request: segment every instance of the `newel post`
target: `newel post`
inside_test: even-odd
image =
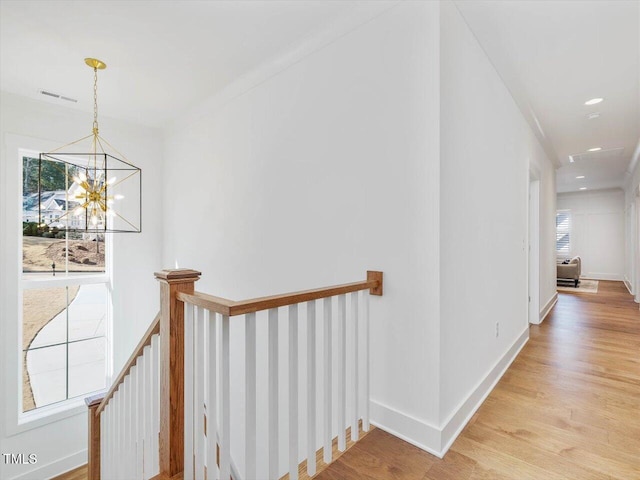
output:
[[[171,477],[183,471],[184,461],[184,303],[177,299],[178,292],[193,293],[195,283],[202,274],[198,271],[186,269],[164,270],[154,274],[160,283],[161,318],[160,323],[160,422],[159,445],[160,472]]]
[[[100,416],[95,413],[103,399],[104,395],[102,393],[85,398],[85,402],[88,408],[88,455],[87,476],[88,480],[100,480],[100,461],[101,445],[100,440],[101,436],[100,431]]]

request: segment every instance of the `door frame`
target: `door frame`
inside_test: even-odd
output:
[[[635,301],[640,304],[640,185],[636,188],[634,202],[635,208],[632,216],[633,220],[632,225],[633,232],[632,233],[632,241],[633,249],[631,261],[632,261],[632,288],[635,295]]]
[[[528,297],[528,319],[530,324],[540,324],[540,174],[531,168],[529,172],[528,193],[528,237],[527,241]]]

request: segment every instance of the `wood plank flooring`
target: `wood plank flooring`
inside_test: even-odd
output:
[[[560,294],[558,303],[542,325],[531,327],[529,342],[442,460],[378,429],[373,430],[314,478],[321,480],[640,480],[640,311],[622,283],[600,281],[598,294]],[[58,480],[86,480],[86,470],[78,470],[62,476]]]
[[[88,480],[88,468],[86,464],[82,466],[77,468],[59,476],[53,478],[52,480]]]
[[[622,283],[600,281],[598,294],[560,294],[558,303],[542,325],[531,327],[529,342],[442,460],[378,429],[373,431],[315,478],[319,480],[542,480],[615,480],[640,479],[640,311]]]

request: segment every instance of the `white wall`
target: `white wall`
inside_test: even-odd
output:
[[[548,197],[554,185],[554,170],[506,87],[453,3],[444,1],[441,5],[441,210],[440,255],[441,323],[441,362],[440,419],[442,426],[442,447],[446,448],[518,350],[528,338],[527,291],[527,233],[529,168],[535,164],[541,173],[541,195],[544,199],[541,210],[541,224],[543,228],[541,276],[544,280],[541,303],[552,294],[549,284],[549,210],[553,202]],[[496,338],[496,322],[499,322],[499,336]]]
[[[372,302],[372,416],[379,425],[432,452],[440,454],[527,339],[527,191],[530,167],[537,170],[541,184],[541,308],[555,296],[555,171],[508,92],[452,3],[408,2],[399,5],[365,25],[234,98],[209,102],[167,130],[165,188],[181,192],[165,208],[165,263],[204,271],[197,289],[230,298],[251,297],[361,278],[367,267],[385,271],[385,296]],[[243,424],[240,404],[234,418]],[[500,336],[495,338],[495,322],[500,321]],[[235,358],[240,373],[243,359]],[[242,465],[242,451],[235,456]]]
[[[558,210],[570,210],[572,219],[571,234],[571,256],[579,255],[582,260],[582,277],[607,280],[623,280],[624,276],[625,244],[625,195],[623,190],[618,189],[557,194],[557,206]]]
[[[385,276],[385,297],[372,299],[372,416],[378,422],[401,431],[403,419],[414,418],[419,429],[438,418],[438,211],[439,207],[438,68],[438,3],[406,1],[220,107],[202,112],[167,131],[165,185],[169,191],[181,192],[165,204],[165,263],[202,270],[198,290],[237,299],[364,279],[366,269],[381,269]]]
[[[625,192],[625,249],[626,247],[624,276],[625,282],[635,297],[636,302],[640,302],[640,163],[637,161],[640,156],[640,138],[634,154],[633,168],[626,179]]]
[[[83,407],[81,413],[10,436],[9,431],[15,428],[6,421],[14,417],[17,406],[18,363],[19,355],[17,351],[18,285],[21,274],[20,254],[20,186],[17,147],[36,148],[42,146],[56,147],[82,136],[91,130],[91,114],[2,93],[1,126],[2,144],[0,161],[2,194],[0,198],[2,219],[0,280],[2,287],[0,291],[2,310],[1,334],[2,344],[2,431],[0,449],[3,453],[37,453],[39,463],[30,466],[2,465],[2,478],[15,478],[31,470],[28,478],[43,478],[86,462],[86,413]],[[101,121],[101,134],[143,169],[143,232],[139,234],[115,234],[113,238],[114,250],[113,266],[114,370],[119,371],[158,310],[158,288],[152,274],[161,267],[161,215],[163,200],[160,187],[162,171],[162,152],[159,131],[109,119],[104,117]],[[44,468],[34,474],[33,468]]]

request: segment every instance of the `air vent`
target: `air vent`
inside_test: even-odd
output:
[[[46,96],[74,103],[78,103],[78,100],[76,99],[52,92],[45,90],[39,90],[39,93]]]
[[[624,147],[620,147],[618,148],[610,149],[593,152],[589,152],[570,155],[569,159],[571,163],[578,162],[591,161],[604,162],[609,161],[613,161],[621,158],[624,152]]]

